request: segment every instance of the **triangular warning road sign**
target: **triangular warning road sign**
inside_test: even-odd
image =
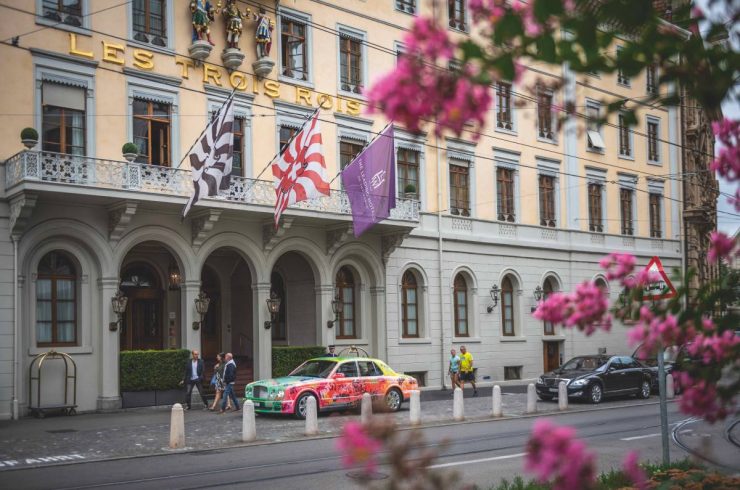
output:
[[[677,292],[665,272],[659,257],[653,256],[645,268],[646,271],[659,274],[662,279],[661,281],[650,283],[645,286],[643,290],[643,300],[655,300],[672,298],[676,296]],[[666,293],[666,287],[668,290]]]

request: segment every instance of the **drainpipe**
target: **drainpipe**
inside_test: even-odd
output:
[[[445,328],[443,306],[444,293],[443,280],[443,255],[442,248],[443,244],[442,237],[442,212],[441,208],[442,194],[441,154],[439,137],[436,138],[437,146],[436,152],[437,166],[437,209],[438,241],[438,260],[439,282],[440,333],[440,338],[441,382],[442,390],[446,389],[445,382],[446,372],[444,368],[446,359],[445,352]]]
[[[11,414],[13,420],[19,420],[18,385],[19,360],[18,349],[19,339],[17,294],[18,288],[17,261],[18,255],[18,236],[11,235],[13,246],[13,348],[12,391]]]

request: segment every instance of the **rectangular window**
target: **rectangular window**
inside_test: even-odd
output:
[[[469,187],[469,168],[465,165],[450,164],[450,208],[451,214],[455,215],[470,216]]]
[[[352,162],[357,155],[364,149],[365,145],[361,143],[354,142],[343,140],[340,143],[340,168],[343,169]]]
[[[626,123],[626,119],[624,115],[620,114],[618,117],[619,145],[619,154],[622,156],[631,156],[632,154],[631,142],[630,140],[631,136],[629,127]]]
[[[630,85],[630,80],[628,76],[623,72],[622,68],[618,68],[617,75],[617,83],[629,87]],[[617,51],[617,59],[619,60],[622,55],[622,48],[618,46]]]
[[[522,366],[504,366],[504,380],[520,380],[521,378]]]
[[[586,113],[587,120],[586,125],[588,144],[588,149],[598,151],[602,151],[606,148],[601,134],[600,105],[598,104],[587,100]]]
[[[631,189],[621,188],[620,191],[621,226],[621,233],[624,235],[634,235],[633,218],[633,192]]]
[[[553,121],[553,94],[548,91],[538,90],[538,134],[541,139],[554,140]]]
[[[42,150],[52,152],[82,156],[86,155],[86,112],[85,89],[66,86],[52,83],[44,82],[42,86]]]
[[[306,24],[290,18],[281,17],[281,39],[282,75],[299,80],[307,81],[309,73],[307,50]]]
[[[234,134],[233,151],[232,175],[244,177],[244,138],[245,118],[241,117],[235,117],[234,120],[233,130]]]
[[[589,223],[589,231],[594,232],[604,232],[602,221],[602,200],[603,184],[597,183],[588,183],[588,201]]]
[[[661,213],[661,205],[662,195],[655,193],[649,193],[649,204],[650,234],[651,238],[662,238]]]
[[[358,94],[362,92],[363,84],[363,77],[362,40],[348,35],[344,33],[340,33],[340,84],[341,90]]]
[[[648,154],[648,160],[652,162],[659,162],[660,158],[659,153],[658,139],[659,127],[659,123],[654,120],[648,120],[647,125]]]
[[[426,376],[427,372],[426,371],[422,372],[409,372],[407,371],[403,373],[405,374],[412,377],[416,379],[419,387],[425,387],[426,385]]]
[[[133,0],[132,10],[133,16],[133,25],[134,39],[138,41],[155,45],[161,47],[167,47],[166,17],[166,0]]]
[[[164,103],[137,99],[133,100],[133,126],[134,142],[137,146],[139,155],[136,162],[169,167],[171,159],[170,150],[170,123],[171,105]]]
[[[657,76],[657,67],[653,64],[647,66],[646,71],[646,92],[649,94],[654,95],[658,93]]]
[[[82,27],[82,0],[43,0],[42,5],[42,16],[46,19],[77,27]]]
[[[539,182],[540,208],[540,222],[541,226],[556,227],[555,208],[555,177],[548,175],[539,175]]]
[[[395,0],[395,5],[396,9],[410,14],[415,14],[416,10],[416,0]]]
[[[298,131],[295,128],[286,126],[280,126],[280,130],[279,135],[280,140],[279,142],[280,152],[282,152],[287,144],[296,133]]]
[[[511,106],[511,84],[500,82],[498,82],[496,86],[496,106],[497,128],[509,130],[513,130]]]
[[[465,21],[466,16],[465,7],[465,0],[448,0],[448,10],[449,26],[454,29],[462,31],[467,31],[467,27]]]
[[[514,195],[514,170],[502,167],[498,167],[496,171],[497,179],[497,200],[498,220],[511,222],[515,222]]]
[[[418,200],[420,195],[419,182],[419,170],[420,152],[404,148],[398,148],[397,153],[398,189],[399,197],[406,197],[407,194],[412,194],[414,199]],[[414,191],[410,193],[406,191],[407,186],[414,186]]]

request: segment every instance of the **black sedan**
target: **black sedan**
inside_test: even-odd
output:
[[[558,386],[561,381],[565,381],[569,397],[583,398],[598,405],[604,397],[634,394],[645,399],[649,398],[651,394],[651,376],[650,369],[643,366],[630,356],[615,356],[593,355],[575,357],[556,370],[544,374],[537,380],[536,387],[537,394],[541,400],[551,400],[558,395]]]

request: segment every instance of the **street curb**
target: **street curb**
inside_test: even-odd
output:
[[[323,434],[325,435],[297,437],[280,441],[260,440],[250,443],[239,443],[204,449],[188,448],[181,450],[171,450],[148,454],[123,456],[116,456],[91,460],[63,462],[43,465],[30,465],[17,468],[13,467],[0,471],[0,474],[7,472],[85,464],[116,461],[165,456],[176,454],[192,454],[248,447],[274,445],[300,441],[322,440],[336,438],[340,434]],[[615,409],[659,405],[659,401],[646,402],[616,407],[595,407],[564,411],[542,412],[538,413],[509,416],[480,418],[460,421],[443,421],[415,426],[406,425],[397,427],[397,431],[407,431],[411,430],[493,422],[508,421],[512,420],[565,415],[577,413],[605,411]],[[676,399],[667,401],[674,404]]]

